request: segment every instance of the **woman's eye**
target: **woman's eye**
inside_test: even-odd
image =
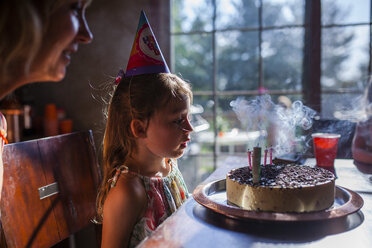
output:
[[[79,2],[81,1],[74,3],[73,2],[70,6],[71,11],[72,10],[75,15],[79,15],[81,13],[82,9],[82,4]]]

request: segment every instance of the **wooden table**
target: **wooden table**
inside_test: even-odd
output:
[[[195,247],[199,248],[206,247],[319,247],[346,247],[351,248],[372,247],[372,168],[358,168],[353,164],[353,160],[337,159],[335,165],[337,177],[336,185],[342,186],[357,192],[364,199],[364,205],[361,210],[346,217],[326,221],[292,222],[293,223],[253,220],[246,221],[236,220],[214,212],[198,204],[192,197],[174,214],[170,217],[146,240],[141,243],[139,247]],[[204,183],[225,178],[226,173],[233,168],[240,167],[246,164],[245,158],[231,157],[226,160],[224,164],[215,171]],[[308,159],[305,164],[315,165],[314,159]]]

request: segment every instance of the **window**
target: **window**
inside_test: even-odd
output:
[[[197,130],[189,147],[189,151],[181,168],[192,188],[201,181],[223,161],[226,156],[233,154],[243,154],[264,136],[269,140],[268,135],[262,135],[257,127],[244,125],[236,116],[230,103],[240,97],[250,100],[263,93],[269,94],[273,103],[277,104],[280,96],[287,96],[292,102],[304,99],[303,92],[312,85],[303,84],[303,68],[307,66],[304,57],[306,24],[305,26],[305,13],[312,11],[305,0],[171,0],[172,71],[192,83],[194,95],[194,118]],[[370,71],[370,0],[347,1],[341,0],[321,0],[321,24],[317,29],[321,28],[321,68],[320,87],[316,93],[321,100],[321,116],[325,118],[334,118],[335,112],[346,104],[345,95],[351,99],[361,93]]]
[[[346,107],[359,96],[365,85],[371,72],[370,61],[371,53],[370,49],[371,41],[371,0],[360,0],[356,1],[348,0],[322,0],[322,64],[321,81],[322,93],[322,116],[327,118],[336,117],[340,110]]]

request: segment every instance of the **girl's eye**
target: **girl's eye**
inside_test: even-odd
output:
[[[175,120],[172,122],[178,125],[181,125],[184,121],[184,119],[182,118],[179,119]]]

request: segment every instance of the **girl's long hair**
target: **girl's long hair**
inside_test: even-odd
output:
[[[181,100],[182,95],[187,95],[192,102],[192,94],[190,85],[175,75],[167,73],[158,73],[156,74],[147,74],[123,78],[116,88],[109,104],[107,116],[107,122],[103,142],[103,155],[102,159],[103,169],[103,180],[100,187],[97,198],[97,221],[102,222],[103,205],[111,186],[109,181],[114,175],[117,168],[123,165],[136,148],[136,143],[130,127],[131,119],[138,119],[144,121],[148,120],[155,112],[163,107],[173,98],[180,98]],[[137,168],[128,168],[135,171]]]

